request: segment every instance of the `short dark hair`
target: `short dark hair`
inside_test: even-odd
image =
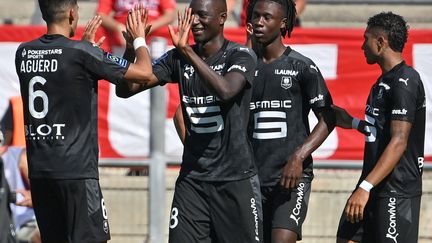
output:
[[[281,34],[284,38],[288,33],[288,37],[290,37],[296,22],[296,16],[297,14],[295,6],[296,6],[294,0],[250,0],[246,10],[246,23],[251,22],[252,22],[252,15],[253,9],[257,1],[271,1],[280,4],[283,8],[286,20],[285,27],[285,28],[281,30]]]
[[[390,48],[395,51],[402,52],[405,44],[408,38],[408,29],[409,27],[403,17],[399,15],[395,14],[391,12],[382,12],[369,18],[367,25],[369,29],[374,28],[379,28],[384,31],[387,36]]]
[[[38,0],[39,6],[42,14],[42,18],[48,23],[50,23],[57,22],[61,20],[65,17],[64,12],[69,8],[77,5],[77,0]]]

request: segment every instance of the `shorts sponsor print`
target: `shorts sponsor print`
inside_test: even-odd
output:
[[[370,198],[364,213],[364,220],[354,224],[347,221],[344,212],[342,215],[339,225],[337,236],[343,239],[347,239],[359,242],[400,243],[417,243],[418,239],[419,219],[421,197],[406,198],[390,197],[381,198]]]
[[[304,180],[299,183],[299,184],[295,190],[288,190],[278,186],[266,187],[262,187],[263,204],[264,222],[263,220],[265,242],[269,241],[270,243],[271,230],[277,228],[281,228],[296,232],[298,241],[302,239],[302,225],[305,219],[307,213],[308,205],[311,189],[311,182]]]

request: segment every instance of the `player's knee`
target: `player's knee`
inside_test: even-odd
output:
[[[350,240],[344,239],[338,237],[336,243],[358,243],[358,242]]]
[[[272,232],[272,243],[295,243],[297,240],[297,234],[294,232],[290,230],[284,229],[273,229]]]

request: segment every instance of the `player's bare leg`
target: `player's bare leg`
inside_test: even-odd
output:
[[[291,230],[278,228],[279,229],[273,229],[272,232],[272,243],[295,243],[297,240],[297,234]]]
[[[343,239],[341,238],[337,238],[337,239],[336,243],[358,243],[358,242],[350,240]]]

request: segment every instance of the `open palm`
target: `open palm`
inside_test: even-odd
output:
[[[168,26],[170,35],[174,46],[178,48],[180,48],[184,47],[188,45],[189,38],[189,34],[194,16],[192,12],[191,8],[186,8],[182,17],[179,11],[178,16],[178,29],[176,33],[174,29],[171,25]]]

